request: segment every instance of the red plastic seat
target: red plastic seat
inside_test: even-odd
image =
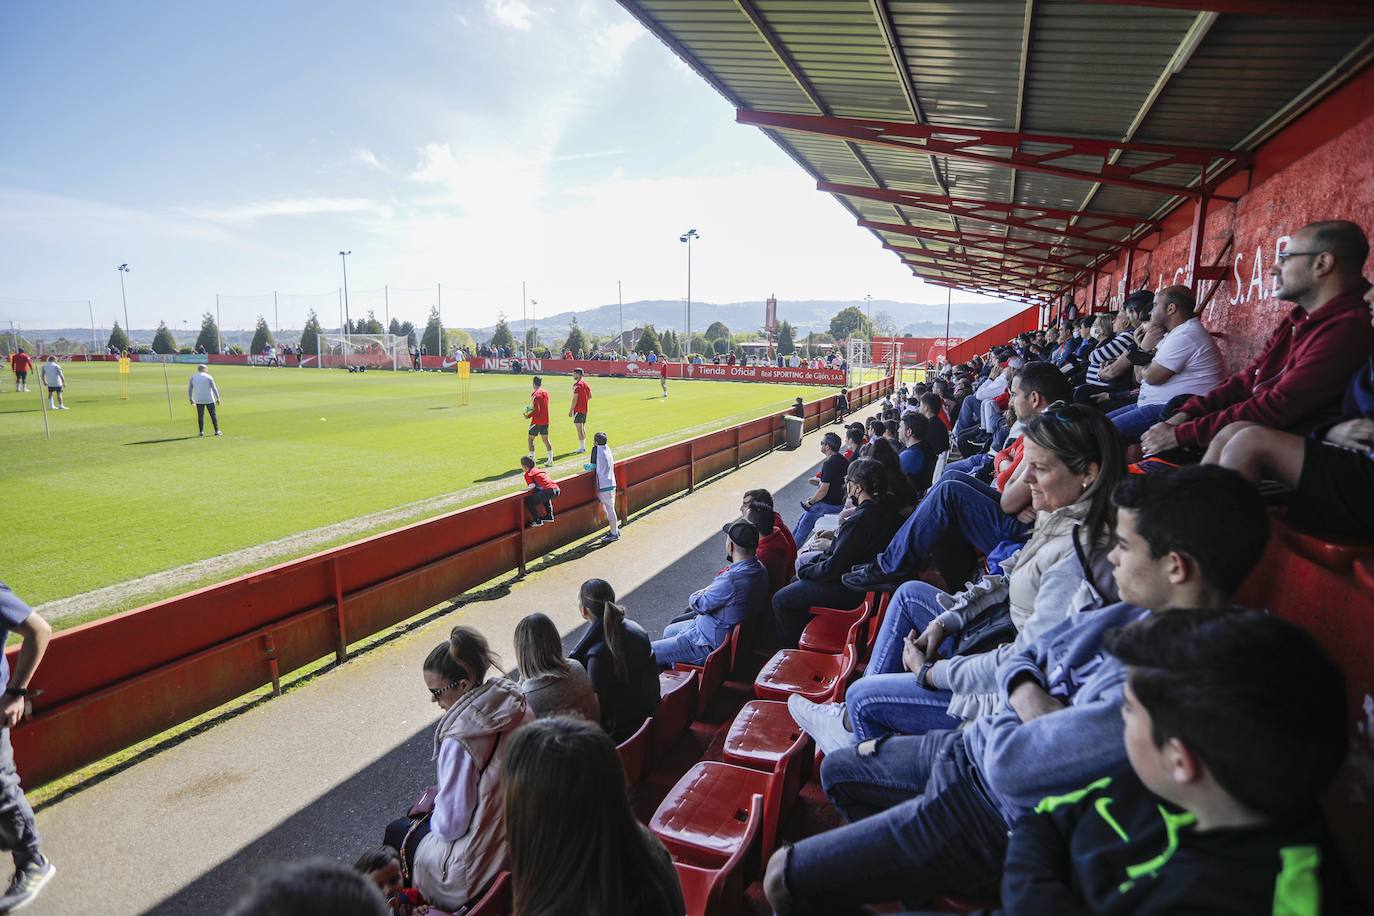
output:
[[[1374,558],[1374,542],[1350,537],[1310,532],[1297,527],[1288,522],[1274,519],[1275,533],[1280,536],[1293,551],[1321,566],[1338,573],[1349,573],[1357,560]]]
[[[814,741],[793,719],[784,702],[755,700],[745,704],[732,722],[724,742],[722,758],[727,763],[767,772],[782,773],[781,800],[783,814],[789,808],[810,775],[815,757]]]
[[[763,821],[763,799],[756,794],[753,798],[743,839],[729,859],[718,869],[709,869],[683,862],[674,862],[682,890],[687,916],[735,916],[740,910],[746,884],[746,864],[757,848]]]
[[[862,654],[865,660],[871,656],[878,635],[881,630],[893,593],[889,592],[874,593],[870,591],[869,595],[874,607],[874,612],[869,621],[865,648]]]
[[[856,620],[843,652],[839,654],[816,653],[799,650],[780,650],[763,667],[754,681],[754,693],[760,699],[785,700],[794,693],[814,702],[825,702],[842,698],[846,682],[853,673],[857,661],[858,649],[855,643],[855,635],[864,621]]]
[[[852,626],[855,620],[862,620],[867,617],[869,605],[866,600],[857,608],[850,611],[815,607],[811,609],[813,616],[804,629],[798,644],[798,649],[829,654],[837,654],[843,651],[845,642],[853,631]]]
[[[635,733],[616,747],[626,776],[627,784],[632,788],[637,785],[644,770],[648,754],[653,718],[646,718]]]
[[[701,718],[707,706],[724,682],[731,665],[733,654],[733,647],[739,628],[737,624],[732,630],[731,635],[724,640],[721,645],[710,652],[702,665],[698,666],[679,662],[674,665],[675,670],[680,671],[696,672],[699,676],[697,700],[695,711],[695,718]]]
[[[510,882],[511,876],[509,871],[502,871],[485,893],[465,911],[465,916],[509,916],[513,911],[512,894]]]
[[[722,867],[747,840],[753,798],[760,795],[763,800],[763,823],[761,853],[763,862],[771,854],[779,817],[780,775],[717,762],[699,762],[690,769],[667,794],[650,820],[649,828],[677,859],[714,869]]]
[[[1374,558],[1357,560],[1354,565],[1355,580],[1362,587],[1374,595]]]
[[[655,758],[661,757],[688,725],[695,707],[697,684],[697,674],[690,671],[662,671],[659,676],[661,701],[658,710],[654,716],[651,730],[650,753]]]

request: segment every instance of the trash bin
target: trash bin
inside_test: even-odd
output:
[[[802,441],[804,425],[803,418],[790,415],[784,415],[785,437],[784,447],[789,450],[794,450],[800,447]]]

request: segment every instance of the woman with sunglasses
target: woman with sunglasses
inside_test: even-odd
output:
[[[1114,425],[1096,409],[1057,403],[1026,422],[1024,463],[1036,519],[1031,540],[1001,563],[1005,575],[983,576],[958,595],[950,595],[923,580],[905,583],[894,593],[865,675],[847,690],[845,704],[815,704],[793,695],[788,708],[824,751],[887,734],[921,734],[930,730],[958,727],[962,722],[996,710],[998,666],[1071,613],[1117,600],[1107,558],[1116,526],[1112,495],[1124,472],[1123,449]]]
[[[500,781],[505,747],[511,733],[533,718],[519,686],[503,676],[486,677],[497,663],[484,636],[472,627],[460,626],[453,628],[449,640],[436,646],[423,663],[423,679],[432,699],[442,711],[434,736],[433,757],[436,761],[438,786],[432,814],[411,826],[401,842],[396,842],[388,830],[387,844],[402,849],[410,866],[412,883],[430,903],[446,911],[458,911],[473,901],[509,863]]]

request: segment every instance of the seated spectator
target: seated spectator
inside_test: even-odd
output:
[[[858,456],[875,460],[883,467],[888,488],[893,496],[893,505],[902,517],[906,517],[918,504],[920,495],[901,467],[899,448],[887,439],[877,439],[859,450]]]
[[[1224,380],[1223,359],[1214,340],[1195,315],[1196,303],[1192,292],[1187,286],[1171,286],[1164,289],[1155,303],[1151,322],[1167,331],[1152,355],[1136,350],[1129,356],[1133,363],[1146,366],[1135,405],[1114,410],[1110,415],[1127,443],[1139,442],[1142,435],[1163,417],[1170,402],[1181,396],[1205,394]]]
[[[247,893],[240,896],[227,912],[225,916],[390,916],[391,912],[377,887],[363,875],[334,860],[314,858],[277,866],[255,880]]]
[[[391,916],[422,916],[429,912],[429,907],[415,889],[403,887],[404,877],[400,855],[395,848],[386,845],[366,851],[354,863],[354,870],[365,877],[379,890],[386,902]]]
[[[665,629],[663,638],[652,643],[654,659],[661,668],[668,668],[678,661],[700,666],[711,651],[721,645],[729,636],[734,626],[763,612],[768,606],[768,574],[756,556],[759,537],[757,529],[746,521],[738,519],[725,525],[727,568],[719,573],[710,585],[693,593],[689,598],[687,611],[672,621]]]
[[[795,648],[810,617],[809,610],[813,605],[846,609],[856,608],[864,601],[864,591],[846,588],[840,581],[841,575],[857,564],[865,563],[886,545],[900,522],[883,467],[873,459],[859,458],[846,471],[845,487],[857,507],[854,514],[841,523],[829,548],[797,570],[797,580],[773,595],[772,606],[777,637],[783,648]]]
[[[673,862],[663,844],[635,818],[626,790],[626,777],[614,744],[601,729],[577,719],[553,718],[527,725],[511,738],[505,761],[504,815],[510,845],[513,912],[524,914],[644,914],[648,916],[681,916],[686,910]]]
[[[927,555],[940,539],[953,534],[986,556],[1002,541],[1025,541],[1034,520],[1030,490],[1024,479],[1023,438],[1019,437],[997,460],[995,482],[991,486],[956,468],[944,474],[874,562],[845,576],[845,585],[858,590],[895,586],[916,576]],[[1011,407],[1022,423],[1045,409],[1052,403],[1066,400],[1072,392],[1067,380],[1058,369],[1046,363],[1032,363],[1024,367],[1015,379]]]
[[[803,512],[793,530],[794,538],[797,543],[804,544],[816,522],[822,515],[839,512],[843,501],[843,483],[845,470],[848,463],[841,453],[842,446],[839,436],[832,432],[827,432],[822,436],[821,451],[824,461],[820,469],[818,490],[810,499],[801,501]]]
[[[1374,450],[1374,356],[1370,357],[1349,382],[1339,422],[1317,427],[1306,438],[1246,422],[1231,423],[1214,438],[1203,460],[1236,470],[1254,483],[1270,478],[1295,491],[1287,498],[1291,518],[1300,524],[1333,534],[1374,539]],[[1364,294],[1374,314],[1374,287]]]
[[[518,671],[522,679],[520,685],[530,710],[536,718],[546,718],[557,715],[576,715],[593,722],[601,722],[599,702],[587,672],[580,664],[570,664],[563,654],[561,639],[556,626],[547,615],[537,612],[528,615],[517,623],[514,633],[514,647]]]
[[[890,733],[916,735],[933,729],[952,728],[995,710],[998,699],[997,668],[1071,613],[1103,605],[1105,595],[1116,596],[1107,573],[1099,585],[1092,566],[1106,574],[1106,555],[1113,542],[1115,515],[1111,497],[1124,471],[1120,439],[1104,414],[1076,405],[1039,414],[1026,423],[1026,461],[1037,523],[1028,544],[1001,562],[1002,574],[987,574],[961,594],[952,596],[923,581],[906,582],[894,593],[864,676],[849,687],[843,704],[815,704],[795,695],[788,701],[794,720],[812,735],[823,752]]]
[[[919,411],[929,421],[930,431],[928,442],[934,449],[934,453],[938,455],[949,449],[950,442],[948,421],[943,402],[938,394],[929,391],[921,397]]]
[[[1374,350],[1374,335],[1361,298],[1371,287],[1361,274],[1370,249],[1364,233],[1357,225],[1342,220],[1307,224],[1293,236],[1286,249],[1277,256],[1271,272],[1279,287],[1277,298],[1296,303],[1252,362],[1208,392],[1196,392],[1176,413],[1149,429],[1141,443],[1147,455],[1182,447],[1204,449],[1224,426],[1235,421],[1252,421],[1274,429],[1304,432],[1334,413],[1347,382]]]
[[[585,667],[598,701],[601,725],[617,745],[634,734],[646,719],[657,712],[660,696],[657,665],[654,661],[649,636],[639,624],[626,618],[624,609],[615,602],[615,594],[610,584],[598,578],[584,581],[579,591],[579,605],[582,617],[589,625],[587,631],[568,657]]]
[[[524,471],[524,478],[526,485],[526,493],[524,497],[524,504],[530,519],[529,527],[538,527],[554,520],[553,501],[562,493],[544,469],[536,468],[534,458],[530,456],[522,456],[520,460]]]
[[[1201,610],[1157,615],[1105,636],[1104,647],[1129,670],[1123,706],[1125,748],[1130,764],[1067,795],[1046,798],[1016,826],[1009,841],[1001,899],[1006,912],[1171,914],[1186,912],[1283,913],[1350,913],[1360,909],[1319,808],[1319,797],[1340,768],[1348,746],[1345,679],[1339,669],[1302,627],[1257,611]],[[1281,659],[1284,678],[1275,678],[1272,664]]]
[[[974,390],[972,394],[961,403],[953,431],[956,437],[967,428],[975,428],[980,425],[981,403],[989,401],[1009,390],[1012,367],[1004,361],[997,365],[998,370]]]
[[[847,461],[852,461],[858,450],[864,443],[865,438],[862,426],[846,427],[844,446],[841,453]]]
[[[478,898],[508,863],[504,820],[500,803],[502,765],[506,743],[502,739],[533,718],[520,687],[503,676],[486,677],[496,662],[485,637],[472,627],[456,626],[447,641],[432,649],[423,666],[424,683],[442,713],[435,731],[434,746],[438,785],[432,813],[415,824],[408,817],[391,823],[384,843],[398,849],[409,863],[413,885],[432,905],[455,912]]]
[[[780,535],[787,541],[793,553],[797,551],[797,544],[792,533],[781,516],[776,510],[771,492],[762,488],[748,490],[744,493],[740,512],[742,517],[747,513],[749,505],[756,502],[761,503],[773,510],[773,516],[774,536]]]
[[[1118,359],[1138,346],[1135,335],[1136,321],[1140,306],[1147,302],[1153,303],[1153,293],[1142,290],[1131,293],[1115,317],[1112,326],[1113,335],[1100,344],[1088,356],[1085,383],[1075,390],[1074,399],[1076,403],[1094,405],[1107,412],[1126,406],[1128,399],[1125,394],[1133,385],[1128,361],[1119,371],[1111,369]]]
[[[796,560],[796,553],[787,539],[774,529],[772,508],[761,503],[752,503],[745,509],[742,517],[756,528],[760,534],[759,543],[755,555],[768,573],[769,598],[791,580]]]
[[[929,420],[918,412],[904,414],[901,423],[899,442],[902,447],[899,456],[901,467],[916,492],[923,493],[929,488],[939,453],[932,452],[929,442]]]
[[[1152,614],[1229,607],[1235,590],[1261,557],[1268,536],[1267,514],[1256,490],[1232,471],[1192,466],[1169,474],[1139,476],[1122,483],[1117,491],[1117,545],[1111,556],[1121,603],[1063,620],[999,669],[999,711],[975,720],[968,728],[870,741],[827,755],[821,769],[822,787],[850,823],[776,852],[769,863],[763,889],[776,914],[827,913],[862,903],[898,899],[915,904],[946,894],[987,898],[998,893],[1010,826],[1046,797],[1066,793],[1112,772],[1126,762],[1120,707],[1127,673],[1121,662],[1104,655],[1104,634]]]

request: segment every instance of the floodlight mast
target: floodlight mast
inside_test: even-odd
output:
[[[693,240],[701,238],[696,229],[692,228],[680,236],[680,242],[687,243],[687,287],[685,327],[686,333],[685,345],[680,349],[685,361],[690,362],[691,343],[691,244]]]
[[[129,322],[127,311],[127,300],[125,290],[124,275],[129,272],[129,264],[123,263],[116,268],[120,273],[121,296],[125,321],[125,329],[126,337],[130,333]],[[130,346],[132,346],[132,342],[130,338]]]
[[[346,266],[346,257],[352,253],[351,250],[345,251],[341,249],[338,253],[341,258],[343,277],[343,290],[345,321],[345,325],[342,330],[346,337],[349,333],[349,327],[351,320],[349,313],[348,294],[348,286]]]

